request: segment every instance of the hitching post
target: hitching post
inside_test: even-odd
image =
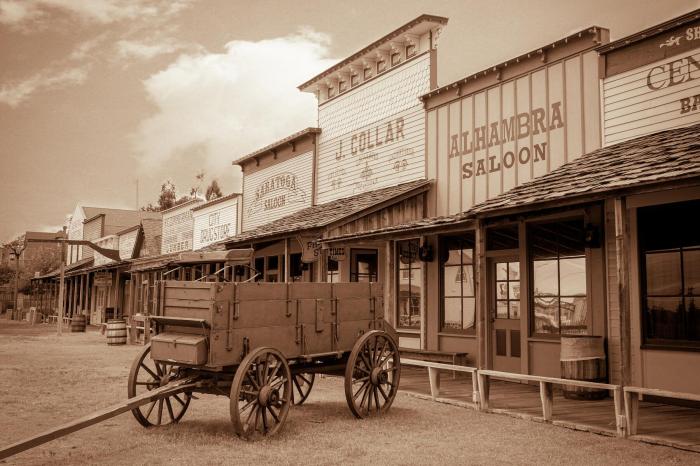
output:
[[[65,240],[61,242],[61,259],[60,268],[59,289],[58,304],[57,333],[58,337],[62,335],[62,331],[64,308],[63,310],[64,304],[63,300],[64,294],[64,276],[65,272],[66,250],[66,244]],[[65,232],[66,228],[64,225],[64,240],[65,238]]]

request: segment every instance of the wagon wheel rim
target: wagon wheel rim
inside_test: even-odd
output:
[[[242,361],[235,374],[231,389],[230,414],[235,431],[242,439],[253,440],[276,434],[282,427],[287,417],[292,400],[292,375],[286,360],[280,352],[272,348],[256,348]]]
[[[398,390],[400,375],[400,358],[398,348],[395,342],[386,332],[377,330],[365,334],[357,340],[348,360],[345,373],[345,394],[351,412],[358,418],[384,414],[391,406]]]
[[[292,382],[292,402],[294,406],[303,404],[307,399],[312,389],[315,379],[315,373],[298,373],[293,375]]]
[[[128,383],[128,396],[131,398],[160,387],[180,377],[180,368],[173,365],[155,361],[150,356],[150,343],[142,351],[134,361],[130,371]],[[187,411],[191,398],[191,393],[180,393],[169,396],[165,396],[132,410],[133,415],[139,423],[145,427],[161,426],[179,422]]]

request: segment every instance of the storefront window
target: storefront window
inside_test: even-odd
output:
[[[399,328],[412,328],[419,329],[421,317],[421,299],[422,285],[421,264],[418,256],[419,248],[419,239],[403,241],[397,242],[398,256],[397,266],[398,268],[398,300],[397,305],[398,313],[397,320]]]
[[[326,282],[331,283],[336,283],[340,282],[340,277],[339,262],[329,257],[327,259],[326,278]]]
[[[473,254],[473,246],[463,238],[443,238],[441,245],[441,257],[443,261],[441,268],[442,275],[441,296],[442,311],[441,316],[441,330],[445,332],[462,332],[474,330],[476,304],[475,302]]]
[[[688,202],[638,209],[638,223],[642,288],[643,332],[644,343],[654,345],[700,347],[700,274],[700,235],[686,223],[688,219],[695,217],[700,207],[700,201]]]
[[[552,223],[531,225],[528,230],[532,271],[532,291],[533,333],[549,335],[568,334],[584,334],[588,333],[587,316],[588,307],[586,292],[586,267],[583,219],[577,219]]]
[[[351,274],[350,281],[355,282],[373,282],[377,281],[377,250],[351,250]]]

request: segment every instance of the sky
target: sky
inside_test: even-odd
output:
[[[198,0],[0,0],[0,243],[27,231],[48,231],[58,229],[77,204],[130,209],[156,201],[162,183],[171,179],[180,194],[188,194],[199,172],[206,174],[201,189],[216,178],[226,195],[236,189],[241,179],[231,161],[318,122],[314,95],[298,92],[298,85],[422,13],[449,17],[449,22],[439,39],[437,78],[440,86],[554,41],[576,31],[595,25],[610,28],[612,41],[700,7],[699,0],[596,0],[578,1],[546,0],[431,0],[278,1]]]

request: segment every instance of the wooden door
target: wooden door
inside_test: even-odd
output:
[[[101,286],[97,288],[96,295],[96,299],[95,314],[91,322],[93,324],[100,324],[104,322],[105,309],[106,305],[107,297],[107,288]]]
[[[504,256],[506,257],[491,258],[488,265],[489,269],[490,300],[492,341],[493,369],[503,371],[521,373],[521,337],[520,320],[521,316],[520,301],[520,264],[517,256]]]

